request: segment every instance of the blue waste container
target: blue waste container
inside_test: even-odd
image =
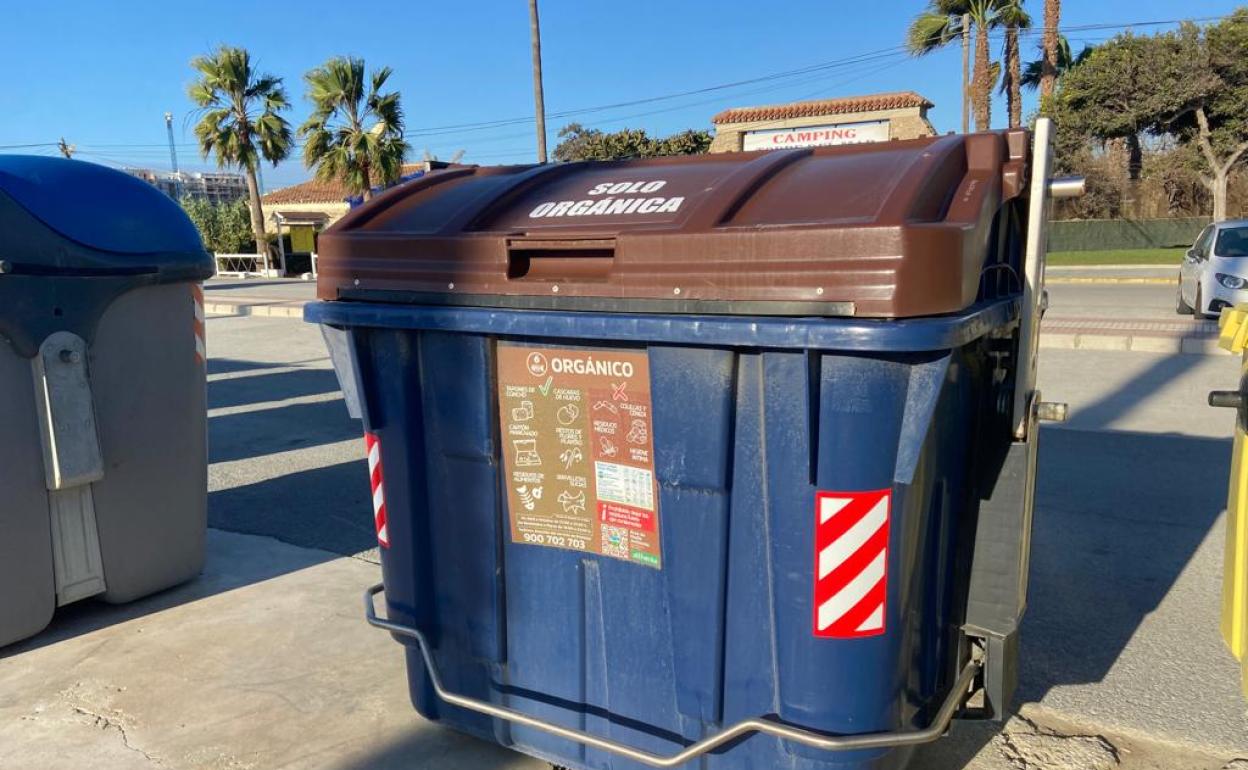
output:
[[[562,766],[582,768],[899,768],[918,744],[939,738],[955,715],[1001,717],[1012,686],[1025,584],[1035,432],[1018,437],[1013,406],[1028,315],[1023,273],[1030,198],[1028,135],[1011,132],[879,144],[656,160],[440,170],[375,198],[322,234],[319,294],[305,318],[322,325],[351,410],[363,420],[384,581],[367,592],[367,617],[405,645],[412,701],[422,716]]]

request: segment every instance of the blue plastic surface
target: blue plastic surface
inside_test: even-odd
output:
[[[920,319],[886,320],[839,318],[750,317],[717,315],[673,315],[502,309],[467,307],[440,307],[340,302],[318,302],[305,305],[306,321],[337,326],[436,330],[567,339],[583,339],[782,348],[909,352],[956,348],[984,335],[988,331],[1018,320],[1019,300],[1013,298],[978,305],[959,315]]]
[[[121,254],[188,253],[202,259],[203,249],[197,230],[175,202],[147,182],[124,173],[92,163],[40,156],[0,155],[0,189],[36,218],[64,237],[94,249]]]
[[[987,432],[976,429],[979,416],[994,408],[982,336],[1013,321],[1017,305],[1009,300],[953,317],[892,323],[831,319],[711,318],[390,306],[337,302],[309,306],[306,318],[345,327],[355,336],[366,428],[380,437],[391,546],[381,555],[389,614],[428,633],[448,688],[665,755],[740,719],[767,716],[827,733],[850,734],[925,726],[956,674],[963,583],[957,552],[971,537],[964,529],[974,507],[970,468]],[[493,353],[499,337],[540,345],[621,347],[649,351],[663,567],[658,570],[595,555],[511,542],[499,446]],[[885,634],[852,640],[819,639],[812,634],[815,493],[892,489]],[[641,769],[643,765],[445,705],[434,698],[416,649],[407,648],[412,702],[428,718],[572,768]],[[711,770],[892,770],[908,763],[909,749],[829,753],[755,734],[684,766]]]

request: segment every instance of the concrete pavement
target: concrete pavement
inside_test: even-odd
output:
[[[375,565],[318,551],[287,546],[275,540],[211,530],[208,571],[195,582],[123,608],[91,603],[63,611],[47,634],[8,650],[0,661],[0,768],[47,768],[245,770],[296,768],[415,770],[474,767],[537,770],[547,765],[415,719],[404,690],[401,651],[386,634],[374,631],[360,621],[360,587],[376,580]]]
[[[0,767],[337,768],[540,768],[544,765],[420,722],[408,706],[401,649],[360,620],[359,590],[377,579],[359,425],[346,418],[316,328],[284,318],[210,318],[211,548],[207,574],[193,584],[123,608],[91,603],[62,612],[46,634],[0,653]],[[950,737],[922,751],[914,766],[926,770],[1034,768],[1220,768],[1234,757],[1248,758],[1248,719],[1235,685],[1236,669],[1216,632],[1222,519],[1229,455],[1230,415],[1204,406],[1204,392],[1238,380],[1234,358],[1045,349],[1040,380],[1046,398],[1071,402],[1071,422],[1044,430],[1029,611],[1024,630],[1020,717],[1007,725],[958,723]]]

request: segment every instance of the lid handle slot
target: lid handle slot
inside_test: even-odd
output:
[[[609,280],[615,254],[615,239],[581,239],[564,241],[512,241],[508,243],[508,255],[507,274],[508,280],[544,282],[605,282]]]

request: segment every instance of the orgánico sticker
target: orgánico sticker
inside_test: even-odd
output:
[[[657,480],[654,473],[653,418],[647,355],[643,352],[609,349],[540,348],[499,342],[497,349],[500,428],[508,495],[511,534],[514,542],[592,552],[657,568],[661,566]]]

